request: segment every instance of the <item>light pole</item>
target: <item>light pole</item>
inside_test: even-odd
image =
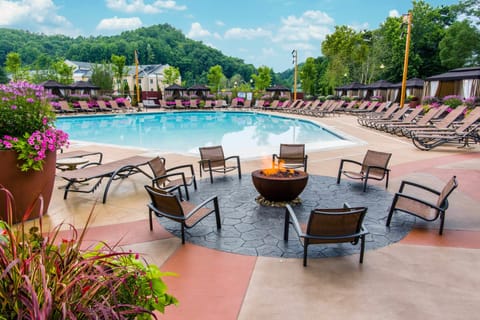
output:
[[[408,69],[408,59],[409,55],[410,39],[411,30],[412,14],[411,12],[407,13],[409,14],[403,15],[403,23],[408,25],[407,26],[406,45],[405,50],[404,63],[403,72],[402,83],[401,92],[400,107],[404,106],[406,91],[406,85]]]
[[[293,100],[295,101],[297,98],[297,59],[298,53],[296,49],[295,48],[292,52],[292,56],[293,60],[292,62],[294,65],[294,93]]]

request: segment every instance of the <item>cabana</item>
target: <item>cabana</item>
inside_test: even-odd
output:
[[[422,98],[424,85],[424,80],[417,78],[413,78],[406,81],[406,96],[414,96],[420,99]],[[400,82],[391,85],[387,92],[387,101],[399,102],[401,94],[402,82]]]
[[[207,95],[210,91],[210,88],[204,85],[195,85],[193,86],[188,88],[187,90],[187,94],[190,96],[195,95],[199,97],[201,99],[205,99]]]
[[[279,98],[280,97],[284,97],[288,99],[290,99],[291,95],[291,91],[290,88],[284,86],[278,85],[274,85],[274,86],[267,88],[266,89],[267,92],[271,92],[272,96],[272,97],[274,100]]]
[[[175,99],[176,98],[180,98],[185,95],[186,88],[177,84],[173,84],[165,88],[165,96],[171,96]]]
[[[48,80],[39,84],[44,87],[46,91],[54,95],[56,95],[60,97],[64,97],[67,95],[67,91],[68,89],[69,91],[70,87],[69,85],[59,83],[53,80]]]
[[[461,68],[454,69],[444,73],[426,78],[423,92],[423,96],[434,96],[440,98],[442,98],[448,95],[457,95],[466,98],[478,96],[480,95],[480,66],[477,67]]]
[[[336,94],[338,96],[345,96],[352,97],[357,96],[361,98],[364,98],[365,93],[363,89],[365,88],[365,85],[358,82],[353,82],[349,84],[335,88]]]
[[[379,80],[371,84],[365,86],[364,89],[366,89],[366,93],[365,98],[370,99],[372,96],[381,97],[383,98],[380,100],[386,101],[387,99],[387,91],[391,86],[393,84],[385,80]]]
[[[87,94],[92,95],[92,91],[94,91],[100,89],[101,88],[97,86],[88,81],[76,81],[76,82],[69,86],[72,91],[72,93]]]

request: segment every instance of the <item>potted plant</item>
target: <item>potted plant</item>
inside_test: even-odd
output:
[[[12,82],[6,85],[0,85],[0,168],[0,183],[7,187],[14,195],[16,200],[16,206],[14,210],[14,222],[20,221],[22,214],[35,198],[42,194],[45,202],[44,213],[47,210],[54,184],[56,155],[57,149],[68,146],[68,134],[54,127],[55,115],[43,87],[25,82]],[[0,198],[0,207],[4,206],[5,200]]]
[[[42,218],[40,214],[39,227],[33,227],[26,231],[23,223],[13,226],[4,221],[0,221],[0,272],[2,279],[0,289],[0,296],[5,297],[0,305],[0,319],[147,319],[156,318],[154,311],[164,312],[166,306],[177,303],[176,298],[167,293],[167,288],[161,277],[174,274],[161,272],[157,266],[144,263],[137,254],[120,250],[102,243],[90,249],[82,249],[82,243],[91,215],[81,233],[71,225],[65,232],[65,225],[59,225],[47,234],[42,229]],[[0,196],[7,199],[5,210],[11,219],[12,194],[0,185]],[[29,207],[24,215],[29,215],[34,207]],[[41,196],[37,199],[41,207],[44,201]]]

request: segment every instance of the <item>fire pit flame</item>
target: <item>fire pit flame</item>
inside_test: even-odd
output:
[[[262,169],[260,173],[266,176],[281,177],[291,177],[298,176],[299,174],[297,170],[285,168],[284,163],[284,161],[280,161],[277,167],[276,168],[273,162],[272,164],[272,168]]]

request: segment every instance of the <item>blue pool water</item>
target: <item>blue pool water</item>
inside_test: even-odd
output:
[[[239,155],[243,157],[257,157],[278,152],[280,143],[305,143],[307,152],[324,148],[340,147],[354,143],[310,121],[250,112],[169,112],[67,117],[59,117],[56,121],[57,128],[67,131],[71,140],[140,148],[146,149],[160,153],[198,154],[198,147],[212,145],[222,145],[226,155]]]

